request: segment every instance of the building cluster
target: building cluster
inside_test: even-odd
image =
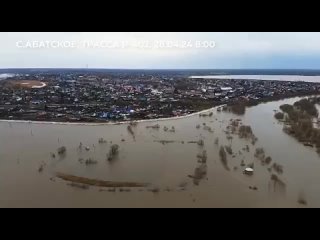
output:
[[[166,74],[138,73],[125,73],[117,72],[105,74],[101,73],[77,73],[71,71],[60,73],[55,72],[20,74],[0,81],[0,119],[78,122],[97,122],[160,118],[185,115],[217,105],[233,102],[243,98],[247,99],[260,100],[280,96],[295,95],[319,91],[320,85],[316,83],[260,80],[193,79],[185,76],[171,74],[167,72]],[[45,87],[34,88],[15,84],[21,81],[38,81],[46,83]]]

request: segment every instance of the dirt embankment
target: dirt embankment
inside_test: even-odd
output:
[[[94,179],[90,179],[88,178],[71,175],[62,173],[56,173],[56,176],[66,181],[69,181],[75,183],[85,184],[93,186],[104,187],[145,187],[149,184],[144,183],[126,182],[120,182],[106,181]]]

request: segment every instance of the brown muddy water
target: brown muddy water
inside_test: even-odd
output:
[[[0,207],[320,207],[320,158],[314,149],[302,145],[282,131],[282,125],[274,119],[274,110],[284,103],[292,103],[299,98],[276,101],[248,108],[245,115],[241,117],[228,113],[213,111],[213,117],[204,117],[194,116],[173,120],[141,122],[133,128],[135,139],[127,129],[128,124],[92,126],[0,122]],[[56,177],[56,173],[68,174],[84,178],[107,181],[147,183],[148,187],[126,188],[109,188],[72,184]],[[241,118],[243,124],[250,125],[258,140],[253,147],[251,142],[233,135],[233,139],[228,140],[225,131],[231,120]],[[267,156],[271,157],[274,162],[283,165],[283,174],[277,175],[283,184],[272,181],[268,166],[264,166],[254,156],[255,148],[263,147]],[[221,145],[231,145],[235,156],[227,154],[229,172],[220,161],[219,150]],[[106,160],[111,144],[119,144],[119,154],[111,162]],[[250,176],[243,174],[244,166],[240,166],[242,159],[245,164],[254,163],[254,174]],[[199,163],[197,155],[202,154],[204,149],[207,154],[207,163]],[[57,149],[64,145],[67,150],[65,156],[58,156]],[[84,163],[89,157],[98,163],[88,165]],[[202,139],[205,143],[201,147],[196,143],[187,143]],[[302,197],[308,205],[299,204],[298,199]],[[160,124],[159,129],[145,127]],[[107,143],[99,143],[99,138],[104,138]],[[242,150],[249,144],[249,152]],[[203,124],[212,128],[211,133]],[[219,138],[219,144],[215,144],[215,138]],[[174,126],[175,132],[168,131]],[[84,147],[79,149],[80,141]],[[170,141],[162,144],[161,140]],[[169,128],[164,132],[164,126]],[[86,150],[87,145],[91,150]],[[55,153],[55,159],[51,153]]]

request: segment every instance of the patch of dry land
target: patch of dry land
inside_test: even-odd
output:
[[[44,82],[43,82],[36,80],[12,80],[8,82],[12,87],[17,88],[24,88],[28,89],[33,88],[42,88],[48,85]]]

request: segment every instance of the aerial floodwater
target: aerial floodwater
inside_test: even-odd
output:
[[[283,81],[295,81],[314,82],[320,82],[320,76],[311,76],[291,75],[205,75],[203,76],[192,76],[189,78],[200,79],[240,79],[263,80]]]
[[[136,123],[112,124],[91,126],[83,123],[76,125],[0,121],[0,207],[7,207],[320,207],[320,193],[318,186],[320,179],[320,156],[311,148],[303,145],[282,131],[283,125],[274,118],[274,110],[284,103],[292,104],[300,98],[292,98],[284,100],[270,102],[247,108],[245,114],[240,116],[214,108],[198,114],[173,119],[140,121]],[[236,124],[251,126],[255,141],[241,137],[237,133],[230,131],[231,125]],[[270,161],[266,163],[259,159],[261,148]],[[248,167],[255,170],[249,174],[244,174]],[[277,171],[270,167],[281,166],[281,171]]]

